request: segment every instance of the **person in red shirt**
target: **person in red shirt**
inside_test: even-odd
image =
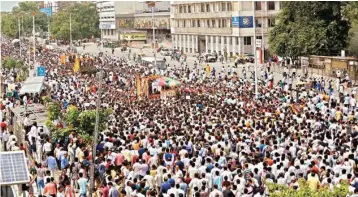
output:
[[[46,179],[47,183],[46,185],[45,185],[43,194],[46,195],[55,197],[57,193],[57,191],[56,184],[50,181],[52,180],[49,178]]]
[[[104,182],[102,186],[101,191],[102,197],[109,197],[109,187],[108,187],[106,182]]]

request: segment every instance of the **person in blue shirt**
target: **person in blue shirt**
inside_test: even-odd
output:
[[[172,178],[171,174],[168,174],[168,181],[170,185],[175,184],[175,180]]]
[[[50,154],[49,154],[46,160],[46,163],[48,168],[51,172],[51,175],[54,176],[55,171],[57,168],[57,162],[55,158],[56,157],[54,157]]]
[[[160,193],[167,193],[167,192],[171,187],[170,183],[168,182],[168,178],[165,178],[164,180],[164,184],[163,182],[160,188]]]
[[[67,153],[66,153],[62,156],[61,157],[61,170],[62,170],[68,166],[69,164],[69,162],[67,158]]]
[[[83,178],[83,173],[79,173],[79,178],[77,182],[79,186],[80,190],[79,191],[79,197],[86,197],[87,195],[87,186],[88,180],[85,178]]]

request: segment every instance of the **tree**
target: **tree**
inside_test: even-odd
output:
[[[286,2],[283,2],[283,8],[278,16],[276,26],[270,31],[269,36],[270,52],[283,57],[289,57],[295,59],[299,56],[312,54],[319,55],[335,55],[341,50],[346,48],[348,41],[347,37],[349,29],[349,25],[347,21],[342,19],[341,14],[342,2],[309,2],[290,1]]]
[[[47,31],[47,18],[45,13],[40,12],[37,2],[26,1],[28,2],[20,2],[18,6],[15,6],[11,12],[3,13],[2,18],[2,33],[8,37],[13,38],[18,38],[19,33],[18,30],[18,23],[20,19],[22,26],[21,27],[22,35],[32,35],[33,27],[33,20],[32,16],[35,15],[35,31],[38,32]]]
[[[327,187],[322,187],[317,190],[311,190],[306,180],[302,179],[298,179],[299,186],[299,190],[296,190],[292,188],[287,187],[286,185],[282,185],[274,183],[270,183],[266,182],[266,186],[267,186],[270,197],[292,196],[297,197],[337,197],[348,196],[350,193],[348,187],[349,187],[348,183],[344,182],[339,186],[335,185],[333,189],[334,190],[331,190]]]
[[[65,10],[59,12],[54,15],[51,25],[51,33],[54,37],[58,39],[69,40],[70,38],[70,16],[71,14],[72,30],[72,39],[74,40],[78,39],[91,38],[92,36],[96,37],[100,35],[99,27],[99,17],[96,8],[95,4],[91,3],[80,3],[71,6]]]
[[[343,9],[343,16],[347,19],[348,19],[351,24],[351,28],[349,32],[349,45],[348,50],[349,48],[349,53],[354,56],[358,57],[358,2],[346,2],[346,3]]]

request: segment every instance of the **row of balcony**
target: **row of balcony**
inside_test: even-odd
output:
[[[226,28],[219,28],[193,27],[179,28],[173,27],[175,28],[172,28],[174,34],[198,34],[207,35],[214,34],[212,35],[220,34],[227,35],[238,34],[242,36],[252,36],[253,32],[252,28],[234,28],[230,27]],[[259,36],[263,34],[267,35],[270,28],[265,27],[263,28],[258,28],[260,27],[256,28],[256,35]]]

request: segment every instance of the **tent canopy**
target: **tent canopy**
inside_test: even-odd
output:
[[[35,77],[29,77],[23,84],[20,90],[20,95],[27,93],[31,94],[32,93],[39,93],[39,95],[44,88],[44,77],[42,76],[37,76]]]
[[[25,80],[24,84],[29,84],[38,83],[42,83],[44,82],[44,78],[46,77],[43,76],[38,76],[34,77],[29,77],[29,78]]]
[[[26,93],[32,94],[30,93],[36,93],[40,94],[41,92],[44,88],[43,84],[41,83],[36,83],[32,84],[25,84],[21,87],[20,91],[20,95],[22,95]]]

